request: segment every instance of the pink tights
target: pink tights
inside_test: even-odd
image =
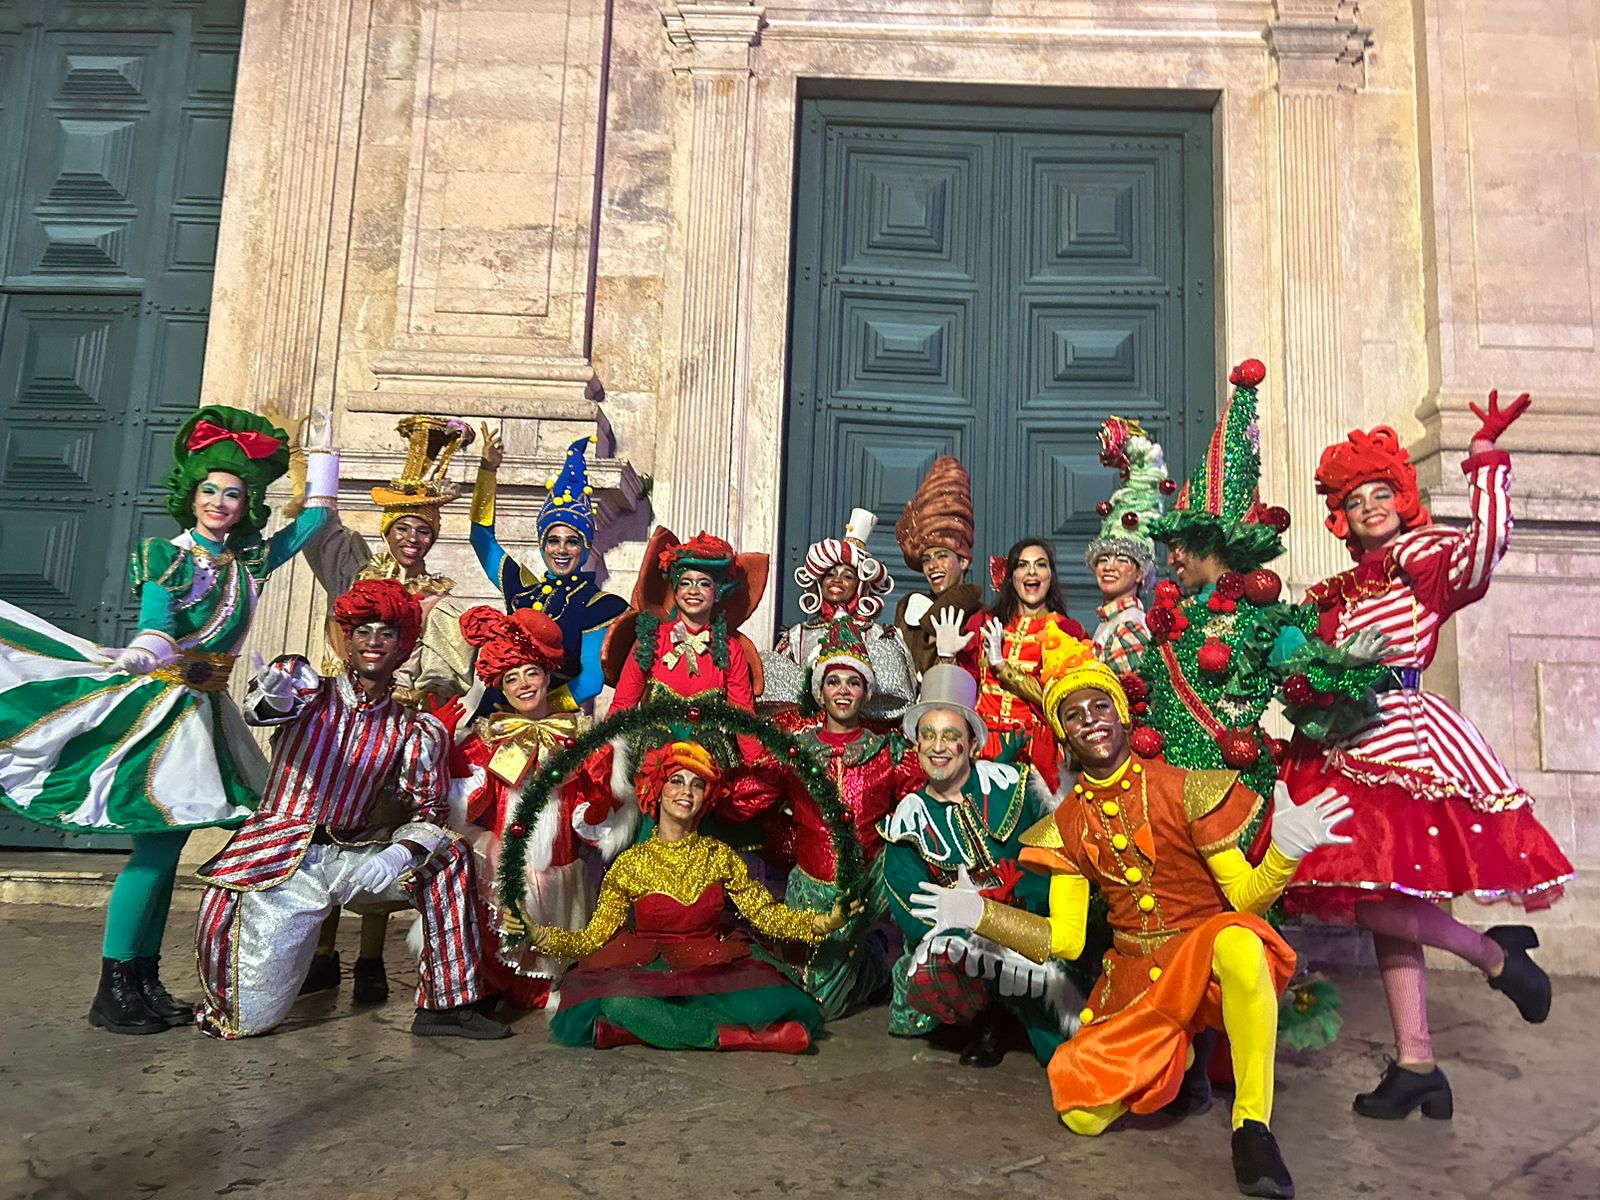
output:
[[[1423,899],[1401,894],[1355,906],[1355,921],[1372,933],[1377,960],[1395,1033],[1397,1059],[1404,1064],[1432,1063],[1433,1057],[1427,1017],[1423,946],[1430,946],[1453,953],[1489,975],[1499,970],[1505,958],[1501,946],[1477,931],[1459,922],[1440,907]]]

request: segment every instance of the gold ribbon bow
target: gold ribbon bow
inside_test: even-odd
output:
[[[561,714],[533,719],[513,713],[495,713],[484,720],[482,737],[494,750],[487,768],[489,772],[511,786],[519,786],[531,766],[539,761],[545,750],[554,749],[565,739],[576,736],[579,730],[576,714]]]
[[[666,668],[670,670],[676,667],[680,660],[687,660],[688,674],[696,676],[700,673],[698,657],[709,652],[711,631],[709,627],[692,634],[680,623],[672,628],[671,637],[674,646],[664,657],[663,661]]]

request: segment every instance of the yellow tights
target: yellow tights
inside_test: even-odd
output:
[[[1274,1065],[1277,1025],[1277,1001],[1260,936],[1241,926],[1229,926],[1216,936],[1213,953],[1213,975],[1221,986],[1223,1023],[1230,1041],[1236,1088],[1231,1125],[1236,1130],[1248,1119],[1270,1126],[1274,1087]],[[1117,1102],[1103,1105],[1069,1110],[1061,1114],[1062,1123],[1076,1135],[1098,1136],[1127,1110]]]

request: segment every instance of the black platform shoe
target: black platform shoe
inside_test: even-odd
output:
[[[1265,1124],[1247,1119],[1232,1135],[1232,1157],[1236,1180],[1240,1192],[1247,1196],[1291,1200],[1295,1195],[1294,1183],[1284,1163],[1274,1136]]]
[[[479,1012],[470,1003],[453,1008],[438,1011],[417,1009],[411,1029],[412,1035],[428,1037],[448,1036],[480,1040],[494,1040],[510,1036],[512,1031],[508,1026]]]
[[[139,991],[150,1011],[170,1027],[174,1027],[194,1023],[194,1007],[175,999],[164,985],[159,976],[159,956],[146,956],[132,959]]]
[[[339,952],[335,951],[327,954],[318,953],[313,956],[309,970],[299,994],[303,995],[330,990],[337,989],[342,977]]]
[[[959,1063],[964,1066],[983,1069],[995,1067],[1003,1061],[1006,1051],[1002,1041],[1003,1030],[993,1005],[980,1014],[973,1025],[973,1035],[960,1054]]]
[[[1541,1023],[1546,1020],[1551,1006],[1552,990],[1549,975],[1530,958],[1528,950],[1539,947],[1536,931],[1527,926],[1502,925],[1488,929],[1485,936],[1499,944],[1505,952],[1504,964],[1500,975],[1488,981],[1490,987],[1511,998],[1525,1022]]]
[[[90,1024],[116,1034],[142,1035],[163,1032],[169,1028],[168,1023],[151,1010],[141,991],[134,962],[103,958],[99,986],[88,1014]]]
[[[1359,1115],[1371,1118],[1389,1120],[1402,1119],[1420,1107],[1424,1117],[1446,1121],[1453,1117],[1453,1098],[1449,1083],[1443,1072],[1436,1066],[1426,1074],[1406,1069],[1391,1059],[1387,1063],[1382,1079],[1373,1091],[1357,1095],[1351,1107]]]
[[[355,1003],[370,1004],[382,1004],[389,998],[390,990],[382,958],[357,958],[352,969],[353,987],[352,997]]]
[[[1164,1116],[1180,1119],[1205,1113],[1213,1106],[1213,1091],[1208,1072],[1209,1064],[1216,1042],[1216,1031],[1207,1028],[1193,1039],[1194,1060],[1186,1069],[1176,1096],[1159,1111]]]

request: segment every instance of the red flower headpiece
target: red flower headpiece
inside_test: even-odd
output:
[[[560,628],[551,617],[531,609],[521,609],[509,615],[487,606],[478,606],[465,611],[459,619],[462,635],[468,643],[478,648],[474,671],[486,685],[495,686],[507,670],[528,665],[539,666],[552,675],[561,671],[566,659]]]
[[[686,768],[707,782],[706,801],[698,814],[702,818],[714,803],[722,775],[720,768],[707,750],[697,743],[689,741],[673,741],[657,747],[647,752],[635,777],[635,788],[641,813],[653,817],[657,815],[662,791],[666,782],[676,771]]]
[[[399,582],[391,579],[358,580],[333,603],[333,617],[348,638],[358,626],[371,622],[379,622],[397,629],[402,649],[402,660],[409,658],[420,636],[423,620],[421,602]]]
[[[1353,430],[1344,441],[1327,447],[1322,454],[1316,473],[1317,490],[1325,499],[1329,514],[1325,519],[1326,527],[1347,543],[1356,559],[1361,556],[1361,546],[1351,529],[1343,506],[1350,493],[1363,484],[1382,480],[1395,488],[1395,507],[1405,530],[1430,523],[1431,516],[1420,500],[1415,468],[1394,429],[1380,425],[1370,431]]]
[[[661,551],[658,557],[659,569],[671,578],[675,568],[701,570],[715,577],[722,575],[733,565],[735,555],[732,546],[723,539],[702,531],[690,539]]]

